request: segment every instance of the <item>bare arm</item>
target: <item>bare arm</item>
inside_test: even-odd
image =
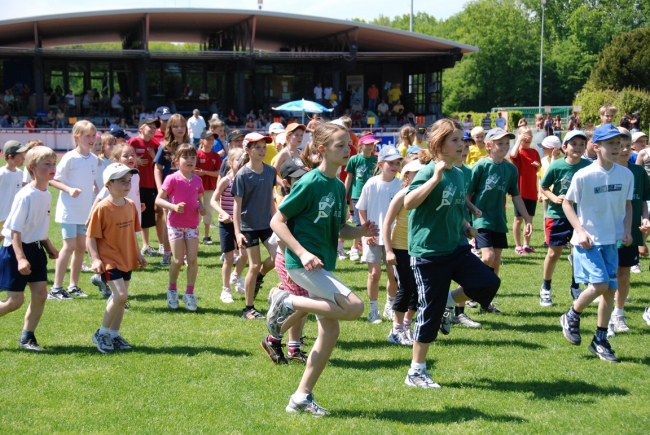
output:
[[[11,235],[12,247],[13,247],[18,264],[18,270],[21,275],[30,275],[31,271],[31,266],[24,253],[22,245],[22,234],[19,232],[11,230]]]
[[[416,208],[423,202],[442,179],[442,175],[446,165],[443,161],[438,161],[435,166],[434,175],[423,184],[407,194],[404,200],[404,207],[408,210]]]
[[[168,192],[164,190],[160,190],[156,198],[155,203],[156,206],[179,213],[184,213],[184,207],[185,203],[183,202],[177,204],[173,204],[168,201],[167,202]]]
[[[157,189],[160,191],[163,182],[162,177],[162,165],[161,165],[157,163],[154,166],[154,176]]]
[[[286,224],[288,218],[279,211],[277,211],[271,219],[271,228],[276,234],[286,245],[291,251],[299,257],[306,270],[312,270],[318,268],[322,268],[323,262],[316,256],[305,249],[297,240],[293,235]]]
[[[547,197],[550,201],[556,204],[562,204],[563,201],[565,197],[565,195],[556,196],[551,190],[545,187],[540,185],[540,189],[543,195]]]
[[[354,227],[347,224],[341,225],[339,233],[340,238],[348,240],[353,239],[364,237],[374,237],[379,234],[378,227],[374,222],[370,221],[366,221],[366,223],[359,227]]]
[[[586,232],[579,219],[573,207],[574,202],[570,200],[566,199],[562,204],[563,211],[565,215],[573,227],[574,231],[577,235],[577,241],[579,246],[583,249],[591,249],[593,245],[590,235]]]
[[[521,142],[521,136],[517,136],[517,138],[514,145],[513,146],[510,151],[510,155],[511,159],[516,158],[518,157],[520,144]]]
[[[92,261],[92,268],[94,272],[100,274],[104,272],[104,267],[102,262],[99,256],[97,245],[97,240],[91,237],[87,237],[87,245],[88,251]]]
[[[625,215],[624,226],[623,245],[628,246],[632,243],[631,227],[633,214],[632,209],[632,204],[630,200],[626,200],[626,211]]]
[[[233,213],[233,222],[237,243],[240,248],[245,249],[244,243],[248,242],[245,236],[241,232],[241,215],[242,201],[242,197],[238,196],[234,196]]]
[[[643,166],[643,162],[645,158],[646,154],[646,150],[644,149],[639,152],[635,163],[638,165],[639,165]]]
[[[526,223],[524,233],[527,236],[531,235],[533,230],[532,221],[531,217],[528,213],[524,203],[520,196],[513,196],[512,199],[515,206],[520,215],[523,217]]]
[[[348,174],[345,181],[346,196],[349,196],[351,191],[352,183],[352,175],[353,174],[349,173]]]
[[[81,192],[81,189],[76,188],[72,188],[66,185],[59,181],[55,180],[52,180],[48,183],[53,187],[54,187],[59,190],[66,193],[75,198],[78,197]]]
[[[382,227],[382,232],[384,235],[384,245],[386,253],[386,262],[390,265],[395,265],[397,264],[394,252],[392,246],[392,238],[391,231],[393,223],[404,204],[404,198],[405,192],[403,189],[393,198],[386,213]]]
[[[220,180],[220,181],[210,201],[210,204],[214,210],[218,212],[221,219],[219,220],[223,223],[228,223],[232,222],[232,217],[222,209],[220,204],[221,198],[229,182],[228,178],[224,178]]]

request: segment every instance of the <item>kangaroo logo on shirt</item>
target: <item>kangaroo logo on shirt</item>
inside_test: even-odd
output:
[[[319,202],[319,206],[318,217],[314,221],[315,224],[322,218],[328,218],[332,211],[335,202],[333,194],[331,192],[326,196],[322,197]]]
[[[457,190],[457,186],[450,184],[443,190],[442,195],[442,200],[440,204],[436,209],[436,211],[443,207],[443,206],[447,206],[451,205],[451,200],[455,194]]]
[[[572,174],[566,174],[560,181],[561,187],[561,191],[565,192],[569,189],[572,178]]]
[[[491,174],[486,180],[484,189],[482,193],[482,194],[497,187],[497,185],[500,179],[499,175],[495,174]]]

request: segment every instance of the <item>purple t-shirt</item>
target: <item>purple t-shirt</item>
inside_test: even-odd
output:
[[[193,228],[198,226],[200,220],[199,209],[199,195],[204,192],[201,178],[195,174],[189,182],[179,171],[168,176],[163,182],[162,189],[168,193],[168,201],[173,204],[185,203],[184,209],[184,213],[179,213],[172,211],[168,211],[168,225],[177,228]]]

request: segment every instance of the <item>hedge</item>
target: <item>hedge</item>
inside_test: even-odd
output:
[[[618,125],[618,123],[626,110],[631,117],[633,111],[639,110],[642,122],[641,129],[647,132],[650,119],[650,93],[639,89],[631,88],[626,88],[619,92],[612,90],[597,90],[589,86],[587,86],[576,95],[574,105],[582,106],[581,117],[583,124],[588,124],[599,125],[601,122],[599,115],[599,111],[600,107],[606,104],[614,105],[618,108],[618,112],[614,119],[614,125]]]
[[[458,115],[461,125],[465,118],[468,114],[472,115],[472,118],[475,126],[480,126],[482,120],[487,112],[468,112],[452,112],[449,117],[452,118]],[[508,111],[508,129],[512,131],[516,130],[519,121],[523,116],[522,112],[518,111]],[[497,112],[491,112],[492,126],[494,129],[495,125],[495,121],[497,118]],[[528,125],[534,127],[534,120],[528,119]]]

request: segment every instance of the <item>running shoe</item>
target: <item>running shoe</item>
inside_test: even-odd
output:
[[[491,313],[493,314],[504,315],[504,312],[503,312],[497,308],[496,307],[494,303],[493,302],[489,304],[487,308],[485,308],[481,307],[479,314]]]
[[[614,328],[615,332],[619,333],[624,332],[629,332],[630,329],[626,323],[626,316],[624,315],[612,315],[611,318],[610,323],[614,325]]]
[[[514,251],[517,255],[521,255],[523,256],[528,255],[528,252],[521,246],[517,246]]]
[[[645,320],[649,327],[650,325],[650,307],[646,307],[642,316],[643,320]]]
[[[85,263],[84,261],[81,266],[81,272],[93,272],[92,268],[88,267]]]
[[[267,298],[269,305],[271,304],[272,297],[275,292],[279,290],[281,290],[277,287],[272,287],[269,292],[269,294]]]
[[[401,345],[401,330],[396,330],[392,327],[387,337],[387,340],[389,343]]]
[[[72,286],[67,288],[69,289],[67,290],[69,294],[75,296],[75,297],[86,298],[89,296],[84,292],[77,286]]]
[[[56,288],[51,288],[48,294],[48,299],[53,300],[71,300],[73,299],[68,293],[65,289],[61,288],[55,289]]]
[[[99,328],[92,337],[92,341],[96,344],[98,351],[102,353],[110,353],[114,352],[113,342],[109,334],[100,334]]]
[[[612,338],[616,336],[614,326],[610,319],[610,323],[608,323],[608,328],[606,337],[609,339],[610,338]]]
[[[245,294],[245,283],[244,278],[237,278],[234,283],[236,291],[241,294]]]
[[[117,337],[113,338],[112,339],[114,350],[121,350],[119,351],[131,350],[132,348],[126,340],[122,337],[118,335]]]
[[[238,261],[241,257],[239,254],[234,254],[233,259],[233,266],[235,266],[236,265]]]
[[[399,344],[406,346],[413,346],[413,341],[410,328],[405,328],[401,330],[400,329],[401,339],[401,343]]]
[[[374,324],[378,324],[382,323],[382,320],[379,311],[379,309],[370,309],[368,319],[369,322]]]
[[[383,316],[387,319],[391,321],[393,320],[393,312],[392,303],[390,303],[387,299],[383,312]]]
[[[409,371],[405,380],[405,384],[408,386],[429,389],[439,389],[442,387],[432,380],[430,373],[424,369],[417,369],[412,373]]]
[[[196,296],[193,294],[184,293],[182,300],[186,305],[186,310],[192,312],[198,311],[197,310],[197,304],[198,300]]]
[[[167,293],[167,303],[169,308],[173,310],[175,310],[179,308],[178,297],[178,292],[175,290],[169,290],[168,288]]]
[[[347,255],[343,249],[339,249],[337,252],[338,258],[340,260],[344,260],[348,258]]]
[[[580,318],[574,319],[570,319],[565,312],[560,319],[560,323],[562,327],[564,336],[568,342],[574,345],[581,345],[580,326]]]
[[[331,414],[325,409],[318,405],[314,400],[313,394],[310,393],[305,400],[300,401],[296,401],[292,395],[289,402],[289,403],[285,409],[286,413],[291,413],[306,412],[312,414],[312,416],[317,417],[325,416]]]
[[[481,323],[477,322],[470,318],[467,314],[463,313],[461,313],[457,316],[454,315],[451,319],[451,323],[453,324],[462,325],[471,328],[477,328],[481,327]]]
[[[38,344],[35,337],[31,337],[33,338],[30,338],[25,341],[19,340],[18,345],[18,347],[22,348],[29,351],[39,352],[43,352],[45,349],[38,345]]]
[[[287,359],[291,361],[294,361],[306,364],[308,359],[308,355],[300,349],[299,348],[292,353],[288,353],[287,355]]]
[[[242,312],[242,316],[241,317],[248,320],[262,320],[266,318],[254,308],[248,310],[247,311],[245,307]]]
[[[453,316],[454,308],[452,307],[446,307],[443,314],[440,325],[439,329],[442,334],[445,335],[449,335],[451,330],[451,317]]]
[[[99,292],[105,297],[109,297],[112,293],[108,286],[105,282],[103,282],[100,275],[98,274],[94,274],[90,279],[91,284],[92,284],[98,287]]]
[[[583,290],[578,287],[577,288],[571,287],[570,287],[570,293],[573,300],[574,301],[576,301],[582,292]]]
[[[478,307],[478,303],[476,301],[470,300],[465,302],[465,306],[470,308],[474,308]]]
[[[159,244],[158,249],[158,254],[162,256],[164,253],[164,246],[163,244]]]
[[[155,250],[151,247],[149,246],[145,248],[143,248],[141,249],[141,253],[143,256],[147,256],[156,257],[161,255]]]
[[[162,255],[162,259],[160,265],[163,266],[167,266],[171,265],[171,253],[163,253]]]
[[[279,290],[274,293],[270,303],[266,321],[268,332],[274,337],[282,337],[281,328],[286,319],[296,310],[286,307],[284,300],[290,296],[289,292],[283,290]]]
[[[588,348],[589,351],[600,358],[602,360],[609,362],[615,363],[619,363],[620,361],[615,355],[615,353],[612,349],[610,344],[608,340],[598,341],[594,338]]]
[[[220,261],[223,262],[225,259],[225,255],[223,252],[220,257]]]
[[[224,303],[228,303],[226,304],[232,303],[234,302],[231,289],[228,287],[222,287],[222,291],[221,293],[220,300]]]
[[[349,259],[352,261],[359,261],[360,257],[359,255],[359,251],[356,249],[351,249],[349,252]]]
[[[631,273],[633,273],[637,274],[642,272],[641,268],[639,264],[636,264],[630,268]]]
[[[545,307],[550,307],[553,305],[552,302],[552,291],[548,290],[541,286],[540,291],[540,306]]]
[[[277,342],[275,343],[268,340],[268,337],[265,337],[261,342],[261,346],[273,363],[283,365],[288,363],[283,351],[281,342]]]
[[[204,237],[202,240],[203,244],[208,245],[212,245],[214,244],[211,238],[212,237]]]
[[[527,253],[536,253],[536,250],[532,247],[528,245],[524,245],[523,248]]]

